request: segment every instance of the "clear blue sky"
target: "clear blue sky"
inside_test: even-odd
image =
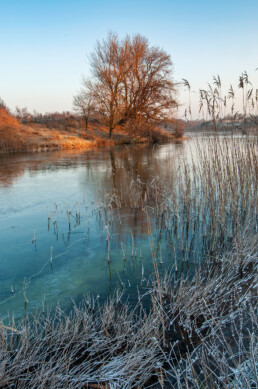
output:
[[[10,108],[27,106],[30,111],[36,110],[40,112],[71,110],[73,96],[80,89],[81,75],[89,73],[88,58],[97,40],[104,38],[109,31],[117,32],[121,38],[128,34],[140,33],[148,38],[151,45],[158,45],[169,53],[174,63],[174,77],[177,82],[186,77],[195,91],[206,86],[208,81],[212,81],[212,76],[218,74],[227,88],[231,82],[236,87],[240,73],[246,70],[254,84],[258,87],[258,49],[258,0],[219,0],[215,1],[191,0],[136,0],[126,1],[114,0],[0,0],[0,96]],[[180,95],[182,101],[187,97],[183,91]]]

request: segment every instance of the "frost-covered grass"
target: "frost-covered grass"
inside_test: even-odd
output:
[[[172,387],[181,388],[189,387],[198,388],[202,387],[215,388],[226,387],[234,389],[237,382],[243,382],[238,388],[251,388],[258,384],[257,373],[258,350],[257,345],[258,326],[257,313],[257,236],[245,241],[239,250],[240,246],[225,254],[209,268],[205,266],[201,272],[197,272],[193,281],[183,280],[175,284],[173,291],[166,286],[171,284],[166,281],[162,292],[169,304],[164,308],[169,319],[173,318],[169,324],[169,331],[174,342],[169,343],[167,362],[167,377]],[[175,337],[180,333],[182,338],[176,344]]]
[[[207,387],[250,388],[257,384],[257,308],[255,304],[257,296],[257,236],[253,236],[233,249],[208,267],[200,268],[192,280],[182,279],[176,281],[171,275],[154,282],[152,287],[146,292],[151,298],[151,311],[145,311],[141,297],[137,306],[133,308],[121,302],[122,294],[118,293],[101,307],[96,299],[85,300],[80,307],[75,306],[70,314],[66,314],[58,307],[55,312],[42,312],[24,320],[17,325],[13,322],[1,324],[0,350],[0,387],[75,388],[89,387],[102,388],[117,388],[150,387],[155,383],[156,387],[194,388]],[[165,345],[163,341],[163,325],[165,329]]]

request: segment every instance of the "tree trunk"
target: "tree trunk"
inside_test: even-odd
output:
[[[85,128],[87,132],[88,126],[88,117],[86,116],[84,117],[85,121]]]
[[[112,111],[113,106],[114,105],[110,104],[110,110],[112,113],[110,114],[109,125],[109,137],[111,140],[112,136],[112,132],[115,127],[114,122],[114,113]]]

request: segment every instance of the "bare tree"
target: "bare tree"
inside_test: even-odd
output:
[[[123,81],[124,87],[125,112],[123,118],[125,121],[130,118],[138,122],[141,127],[148,123],[155,125],[169,116],[170,118],[173,108],[177,105],[173,95],[175,91],[172,76],[172,63],[169,55],[164,51],[156,47],[149,47],[148,40],[140,35],[135,35],[133,39],[127,38],[127,44],[130,48],[129,53],[129,64],[128,71]]]
[[[101,114],[109,128],[109,135],[112,136],[112,132],[118,122],[121,118],[121,109],[119,99],[122,92],[122,78],[124,77],[126,66],[127,56],[122,44],[119,40],[117,34],[109,34],[108,38],[101,43],[97,42],[95,50],[91,55],[91,68],[93,76],[93,81],[86,83],[86,85],[95,99]]]
[[[85,90],[81,90],[81,91],[78,95],[74,97],[73,104],[75,111],[79,112],[83,117],[85,122],[85,128],[87,132],[88,127],[88,123],[90,115],[94,112],[94,107],[93,96]]]
[[[17,105],[15,108],[15,115],[18,120],[19,120],[24,124],[28,124],[29,121],[32,120],[32,116],[29,112],[27,108],[28,107],[19,108]]]
[[[171,116],[173,109],[177,105],[174,97],[175,93],[174,83],[172,77],[172,62],[170,57],[165,51],[155,47],[150,47],[147,39],[141,35],[137,35],[131,38],[128,35],[122,42],[116,34],[109,34],[106,40],[97,43],[95,50],[91,55],[91,67],[93,78],[91,81],[84,81],[84,85],[94,99],[97,109],[102,116],[109,128],[109,134],[110,138],[114,129],[118,124],[122,124],[132,121],[136,123],[136,127],[146,126],[150,127],[156,125],[161,121]]]

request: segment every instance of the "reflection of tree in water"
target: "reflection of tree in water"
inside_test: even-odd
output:
[[[77,166],[79,162],[79,157],[78,153],[72,151],[68,152],[58,151],[53,152],[43,153],[39,153],[31,154],[33,153],[23,154],[9,154],[0,156],[0,185],[7,186],[11,186],[15,182],[16,178],[21,177],[27,170],[31,175],[39,171],[55,170],[62,169],[66,166],[69,167]]]
[[[41,171],[55,171],[61,169],[83,166],[93,167],[96,171],[96,182],[100,180],[105,191],[110,192],[115,189],[120,190],[128,180],[129,173],[131,179],[136,180],[138,179],[147,184],[155,176],[164,176],[165,170],[158,160],[159,156],[159,147],[153,147],[142,145],[129,147],[119,147],[109,150],[105,149],[89,150],[81,152],[71,150],[67,151],[57,151],[44,153],[10,154],[0,156],[0,185],[8,186],[13,184],[16,178],[22,176],[27,170],[31,173]],[[105,169],[106,175],[105,183],[101,177],[98,177],[97,171]],[[110,176],[112,171],[112,178]]]
[[[21,177],[27,170],[32,175],[40,171],[54,171],[75,168],[82,165],[89,164],[94,160],[106,161],[109,159],[109,155],[107,151],[99,150],[88,150],[83,152],[76,150],[59,151],[35,153],[24,153],[0,155],[0,186],[11,186],[15,182],[16,178]]]
[[[157,179],[161,182],[168,179],[171,180],[172,173],[172,169],[176,167],[176,163],[177,153],[166,155],[162,161],[160,158],[160,148],[145,146],[135,146],[132,148],[126,148],[115,150],[110,150],[110,161],[112,172],[112,181],[108,176],[105,184],[106,192],[112,193],[115,189],[121,195],[122,203],[124,204],[133,203],[132,198],[132,194],[137,184],[137,193],[141,188],[141,197],[143,201],[145,197],[145,193],[153,180]],[[167,164],[169,161],[169,170]]]
[[[141,146],[131,148],[113,149],[109,151],[110,155],[110,165],[109,174],[105,175],[105,180],[102,184],[105,192],[109,194],[108,200],[111,208],[116,215],[113,219],[113,228],[116,233],[120,235],[127,234],[131,232],[136,236],[146,235],[148,232],[148,227],[146,217],[146,211],[151,216],[155,206],[161,199],[159,196],[160,184],[165,181],[170,180],[173,175],[172,170],[176,168],[176,153],[170,155],[166,155],[163,162],[160,161],[160,148]],[[169,169],[167,164],[169,160]]]
[[[155,196],[155,184],[159,181],[171,179],[173,170],[176,166],[177,147],[171,147],[171,155],[161,156],[162,146],[135,145],[118,147],[111,149],[88,150],[84,152],[72,151],[59,151],[44,153],[30,154],[8,155],[1,157],[0,170],[0,186],[12,186],[16,179],[28,172],[31,176],[40,172],[54,172],[59,170],[68,171],[79,167],[83,168],[78,177],[82,186],[82,201],[85,186],[87,188],[87,202],[97,202],[105,197],[107,203],[109,202],[115,216],[113,220],[113,228],[118,234],[122,233],[147,234],[145,207],[152,207],[157,200]],[[63,199],[54,199],[53,201],[59,201]],[[52,179],[51,174],[48,179]]]
[[[12,184],[16,179],[24,174],[24,168],[20,167],[19,164],[15,164],[9,163],[9,158],[5,156],[3,161],[3,157],[0,156],[0,185],[6,187],[11,186]]]

